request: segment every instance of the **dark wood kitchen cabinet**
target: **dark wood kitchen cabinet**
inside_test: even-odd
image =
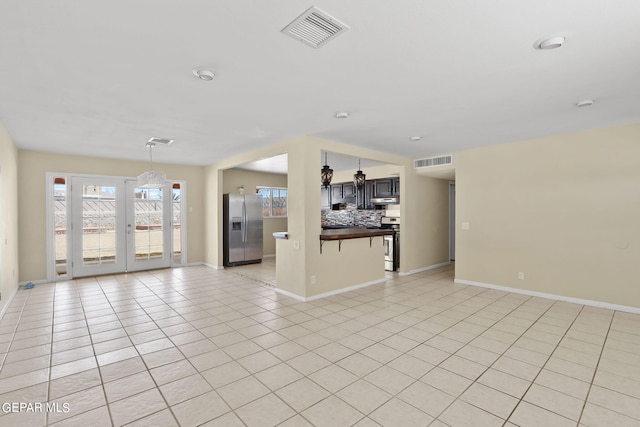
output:
[[[321,187],[321,209],[331,209],[333,204],[340,203],[347,198],[355,200],[358,209],[375,209],[375,205],[372,204],[371,199],[377,197],[388,197],[399,196],[400,192],[400,182],[399,178],[381,178],[383,179],[366,180],[364,188],[358,190],[352,182],[336,183],[331,185],[326,189]]]
[[[343,188],[342,184],[334,184],[330,186],[331,190],[331,203],[337,203],[341,200],[343,196],[342,192]]]
[[[374,181],[366,181],[365,183],[364,194],[364,199],[363,201],[365,210],[366,209],[374,209],[375,206],[372,204],[371,199],[375,197],[375,185]]]
[[[393,179],[389,178],[383,179],[375,179],[375,197],[389,197],[393,196]]]
[[[326,187],[321,187],[321,210],[330,210],[331,208],[330,187],[324,188]]]
[[[354,197],[356,196],[356,192],[355,185],[352,183],[343,183],[342,186],[342,197],[345,198],[350,197]]]

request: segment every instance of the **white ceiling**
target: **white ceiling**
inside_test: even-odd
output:
[[[640,121],[640,54],[640,0],[437,1],[425,0],[317,0],[314,4],[293,0],[256,1],[152,0],[95,2],[70,0],[4,0],[0,17],[0,119],[20,149],[144,160],[149,156],[144,144],[152,136],[174,138],[175,144],[154,150],[154,161],[202,165],[298,136],[312,135],[414,158],[571,131]],[[351,30],[316,50],[279,32],[282,28],[313,4],[346,23]],[[563,48],[547,51],[533,49],[537,39],[560,34],[567,38]],[[214,81],[201,81],[192,74],[193,67],[205,66],[217,73]],[[593,107],[576,108],[575,102],[595,98]],[[339,110],[352,113],[348,119],[333,118]],[[423,137],[418,143],[409,140],[415,134]]]

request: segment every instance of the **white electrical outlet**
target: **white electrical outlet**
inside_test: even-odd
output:
[[[316,277],[317,276],[313,275],[311,277],[311,284],[314,285],[316,284]]]
[[[518,275],[518,279],[521,280],[525,280],[525,277],[524,272],[519,272]]]
[[[300,241],[298,240],[294,240],[293,243],[293,247],[295,250],[299,250],[300,248]]]
[[[470,228],[470,223],[468,222],[462,222],[461,225],[462,230],[469,230]]]

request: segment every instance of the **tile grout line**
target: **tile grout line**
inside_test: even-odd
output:
[[[570,325],[568,325],[566,329],[545,362],[540,368],[538,372],[535,377],[531,380],[529,385],[522,395],[518,402],[509,415],[505,421],[505,425],[514,413],[528,392],[534,384],[536,380],[553,355],[560,345],[560,344],[585,308],[585,306],[583,305],[572,321]],[[571,419],[561,414],[559,414],[546,408],[541,408],[569,420]],[[559,302],[557,300],[553,305],[549,307],[549,310]],[[538,405],[532,404],[535,406],[539,407]],[[567,394],[562,392],[560,393]],[[543,315],[547,313],[545,312]]]
[[[598,368],[603,355],[609,334],[617,311],[615,310],[611,316],[609,324],[605,338],[602,345],[598,359],[586,394],[584,398],[583,404],[577,421],[579,426],[582,419],[588,400],[596,376],[598,372]]]
[[[178,425],[180,424],[176,416],[152,374],[150,369],[142,354],[141,354],[131,338],[131,336],[122,322],[118,314],[113,305],[113,303],[105,291],[102,284],[98,281],[98,285],[118,320],[122,327],[122,328],[132,345],[143,364],[148,374],[163,400],[167,408]],[[136,304],[151,320],[158,329],[161,330],[166,339],[170,339],[156,322],[156,320],[151,317],[145,308],[138,301],[134,296],[132,299]],[[134,276],[136,280],[152,293],[157,296],[142,280]],[[144,416],[127,422],[129,424],[143,419],[154,414],[148,414]],[[106,389],[104,390],[105,396],[105,400],[107,400],[107,406],[111,416],[111,408],[107,398]],[[136,395],[146,392],[147,391],[143,391],[121,399],[120,400],[128,399]],[[119,283],[119,286],[123,286],[126,290],[126,284]],[[112,416],[112,425],[115,426],[115,423]],[[99,369],[101,377],[102,378],[101,370]],[[103,389],[105,384],[102,381]],[[180,350],[176,346],[176,349]]]
[[[52,318],[51,333],[49,348],[49,364],[48,375],[47,388],[46,401],[50,403],[51,395],[51,388],[52,380],[51,378],[53,366],[53,356],[54,334],[56,314],[55,308],[57,288],[55,284],[53,284]],[[45,425],[49,426],[49,413],[45,413]],[[84,315],[84,309],[83,312]]]
[[[102,392],[105,400],[105,404],[111,425],[114,426],[113,416],[109,404],[106,391],[102,373],[98,359],[95,349],[94,342],[94,338],[90,326],[85,308],[85,303],[79,290],[77,288],[82,285],[78,285],[76,281],[75,291],[77,294],[80,306],[82,309],[82,311],[87,328],[88,334],[92,349],[94,359],[96,364],[96,368],[98,372],[100,379]],[[77,414],[73,416],[81,415],[82,414]],[[99,282],[95,281],[98,283],[99,287]],[[86,411],[82,413],[86,413]]]
[[[15,340],[15,335],[17,334],[19,325],[24,313],[25,307],[26,309],[27,302],[31,296],[30,293],[25,299],[22,306],[20,310],[20,314],[15,324],[15,325],[9,345],[6,352],[2,358],[0,362],[0,372],[4,368],[5,362],[8,355]],[[23,292],[27,289],[22,289]],[[6,311],[4,314],[7,315]]]

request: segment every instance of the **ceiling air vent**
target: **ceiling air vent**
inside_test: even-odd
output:
[[[282,32],[314,48],[319,48],[331,40],[349,29],[347,25],[314,6],[312,6],[284,28]]]
[[[437,166],[446,165],[452,164],[452,155],[446,155],[444,156],[434,157],[430,158],[420,159],[414,160],[414,168],[418,169],[421,168],[425,168]]]
[[[157,137],[153,137],[148,140],[148,143],[161,144],[165,144],[167,145],[172,143],[175,141],[172,139],[163,138]]]

